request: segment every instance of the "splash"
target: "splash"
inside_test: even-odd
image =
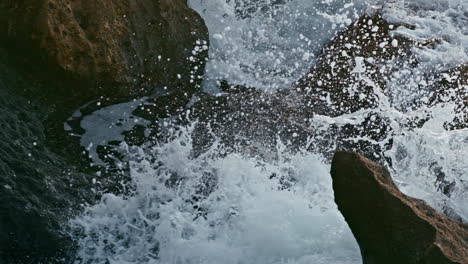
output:
[[[284,147],[278,146],[278,160],[269,162],[237,153],[221,155],[223,147],[216,145],[196,159],[191,158],[191,129],[187,129],[170,142],[145,150],[139,148],[127,149],[132,154],[131,173],[134,190],[130,196],[105,195],[99,204],[87,208],[83,216],[71,222],[81,233],[79,258],[87,263],[188,263],[360,263],[360,254],[356,243],[347,225],[334,204],[328,165],[317,155],[309,153],[290,154],[284,151]]]
[[[266,159],[239,151],[229,151],[217,141],[201,155],[195,155],[192,141],[195,122],[178,129],[169,141],[141,147],[131,147],[122,142],[120,150],[130,162],[130,193],[123,195],[105,194],[100,202],[86,208],[83,214],[71,220],[72,229],[77,233],[78,262],[87,263],[321,263],[345,264],[362,263],[359,249],[349,229],[334,204],[328,162],[319,150],[309,149],[313,142],[299,148],[309,151],[289,152],[280,139],[273,159]],[[386,91],[374,84],[377,101],[376,109],[367,109],[336,117],[314,115],[311,127],[325,136],[331,127],[359,124],[373,111],[388,120],[393,132],[379,145],[392,141],[392,147],[384,152],[397,184],[405,193],[425,200],[437,209],[466,221],[468,217],[468,167],[465,161],[468,151],[468,129],[448,131],[445,125],[456,117],[455,105],[445,102],[430,106],[413,102],[424,101],[427,86],[425,75],[440,72],[467,61],[466,2],[457,0],[425,1],[392,1],[384,6],[384,17],[392,22],[416,25],[413,31],[398,28],[393,32],[423,43],[440,38],[436,47],[425,46],[414,51],[422,63],[414,68],[403,68],[396,71]],[[287,87],[308,69],[325,41],[360,15],[368,2],[291,0],[287,1],[251,1],[191,0],[190,5],[202,15],[209,27],[211,44],[204,89],[216,92],[218,80],[226,80],[230,83],[255,87],[266,92]],[[356,58],[356,72],[364,74],[358,64],[362,58]],[[421,127],[414,124],[419,120],[428,120]]]
[[[403,192],[410,195],[424,200],[437,209],[454,218],[468,222],[468,180],[468,166],[465,161],[468,150],[468,129],[449,131],[444,130],[444,123],[453,118],[453,106],[447,105],[445,106],[438,106],[431,109],[433,119],[426,123],[423,127],[397,135],[393,138],[394,142],[392,149],[386,153],[395,162],[391,165],[394,171],[394,177]]]
[[[463,0],[413,0],[409,1],[395,1],[386,5],[384,10],[385,18],[389,22],[413,25],[415,29],[410,29],[403,27],[398,28],[395,33],[419,42],[430,47],[421,49],[417,49],[418,57],[426,71],[430,70],[435,71],[444,71],[464,63],[468,62],[468,30],[466,26],[468,22],[468,2]]]
[[[217,81],[225,80],[232,84],[237,84],[264,90],[271,91],[286,87],[305,73],[313,63],[323,44],[330,39],[337,31],[342,30],[361,15],[369,3],[375,3],[379,1],[357,1],[335,0],[318,1],[302,0],[288,0],[278,1],[270,0],[258,1],[234,0],[230,1],[220,0],[189,0],[190,6],[202,16],[210,31],[210,40],[209,61],[206,67],[205,82],[205,90],[216,91]]]

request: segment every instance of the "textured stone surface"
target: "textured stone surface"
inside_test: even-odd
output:
[[[365,111],[354,115],[364,120],[354,124],[346,124],[336,127],[334,135],[338,148],[351,151],[359,151],[375,161],[381,161],[385,158],[383,152],[391,146],[392,122],[387,114],[389,108],[403,113],[422,107],[434,105],[443,102],[455,103],[457,118],[447,126],[461,129],[468,124],[467,108],[468,96],[468,74],[466,65],[461,65],[445,72],[431,74],[430,70],[426,69],[427,74],[421,75],[421,64],[414,50],[436,48],[439,43],[437,39],[424,42],[417,42],[392,32],[399,28],[414,29],[413,25],[389,23],[382,16],[380,10],[362,16],[345,30],[339,33],[323,48],[314,65],[307,74],[295,83],[285,96],[296,103],[296,108],[307,109],[316,114],[333,117]],[[413,89],[414,98],[401,98],[405,89]],[[410,80],[425,80],[426,85],[416,88]],[[409,125],[416,127],[423,125],[424,120],[415,120]],[[327,146],[327,140],[323,140],[324,149],[336,149],[332,146]],[[359,140],[348,140],[355,137]]]
[[[98,95],[115,94],[115,88],[111,87],[105,90],[106,85],[139,83],[151,85],[153,89],[158,86],[168,86],[168,89],[176,89],[180,86],[187,90],[193,90],[200,80],[195,76],[203,73],[204,58],[207,54],[206,50],[193,55],[192,51],[197,46],[196,42],[201,41],[198,46],[208,45],[203,42],[208,40],[208,33],[201,17],[187,6],[186,0],[145,0],[141,1],[129,0],[105,0],[101,1],[87,0],[34,0],[14,1],[6,0],[0,2],[0,38],[10,49],[31,60],[31,63],[43,63],[59,73],[77,80],[85,80],[99,85],[88,87],[80,87],[75,93],[94,93]],[[191,66],[199,65],[198,71],[194,72],[194,82],[190,82]],[[191,56],[195,56],[193,61],[187,60]],[[62,89],[69,89],[73,86],[68,85]],[[132,92],[138,94],[143,92],[134,90]],[[124,94],[131,94],[127,89]],[[176,77],[181,73],[181,78]]]
[[[78,208],[80,203],[94,201],[94,195],[91,191],[93,174],[88,175],[66,161],[63,156],[55,154],[48,145],[44,120],[47,116],[47,106],[43,106],[32,100],[20,96],[15,92],[34,86],[35,82],[24,75],[19,73],[5,51],[0,47],[0,201],[0,263],[48,263],[71,263],[65,259],[70,249],[71,241],[64,233],[63,222]],[[74,156],[74,160],[78,160],[78,156]],[[40,86],[36,89],[44,89]]]
[[[333,159],[331,171],[336,202],[340,210],[350,227],[360,246],[364,264],[388,264],[392,263],[419,264],[468,263],[468,225],[455,221],[440,213],[428,205],[424,201],[407,196],[398,190],[387,169],[371,161],[356,153],[346,152],[337,152]]]
[[[375,89],[385,89],[386,83],[391,75],[392,67],[398,68],[412,59],[410,51],[415,44],[409,40],[399,36],[394,36],[389,32],[400,25],[391,24],[382,18],[380,13],[370,15],[366,13],[345,30],[337,34],[323,49],[316,63],[306,75],[296,82],[295,87],[299,95],[307,106],[314,108],[316,113],[332,116],[336,116],[371,107],[376,107],[378,96]],[[391,45],[395,40],[399,46]],[[400,61],[401,57],[405,59]]]
[[[195,105],[195,113],[213,129],[216,135],[231,141],[262,142],[258,149],[274,146],[278,135],[285,141],[289,140],[296,146],[306,146],[308,136],[314,139],[310,149],[321,152],[331,159],[336,148],[364,153],[373,161],[383,161],[385,157],[384,152],[392,147],[392,121],[386,116],[388,108],[404,112],[413,107],[420,107],[425,101],[418,100],[401,109],[391,103],[393,90],[405,88],[391,86],[400,84],[392,74],[402,69],[413,69],[418,63],[413,49],[436,43],[417,43],[391,32],[399,27],[414,28],[410,25],[389,23],[376,11],[362,16],[347,28],[340,32],[324,46],[314,65],[306,75],[289,87],[270,94],[250,88],[229,88],[230,85],[220,85],[224,92],[222,96],[201,95],[199,100]],[[427,77],[429,86],[421,90],[430,99],[424,103],[431,105],[445,101],[456,102],[461,117],[455,124],[466,127],[466,108],[467,96],[466,81],[468,77],[465,67],[461,66],[450,71]],[[316,131],[312,118],[322,114],[326,119],[352,113],[355,122],[329,124],[326,131]],[[409,125],[416,127],[425,122],[416,120]],[[430,97],[429,91],[434,91]],[[446,79],[448,73],[450,81]],[[267,148],[266,153],[272,150]]]

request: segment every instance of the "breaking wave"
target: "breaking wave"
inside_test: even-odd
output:
[[[329,161],[318,151],[303,150],[290,152],[279,138],[274,158],[266,159],[238,151],[229,151],[218,141],[201,155],[194,155],[192,140],[195,121],[187,126],[174,130],[170,140],[140,147],[130,146],[123,142],[119,148],[129,162],[128,192],[120,195],[105,193],[99,203],[85,207],[85,211],[70,222],[79,246],[77,263],[231,263],[235,264],[272,263],[327,263],[342,264],[361,263],[360,249],[334,203]],[[402,68],[396,82],[390,85],[392,90],[380,95],[380,113],[391,120],[393,146],[384,154],[392,160],[391,169],[397,183],[404,193],[424,199],[434,207],[463,219],[468,219],[468,166],[466,160],[468,149],[468,130],[464,129],[448,131],[443,125],[455,117],[454,106],[448,103],[441,103],[431,108],[425,107],[403,110],[418,94],[422,83],[408,80],[408,74],[415,74],[415,78],[428,72],[441,71],[468,61],[466,1],[394,1],[384,6],[384,17],[390,21],[415,25],[417,29],[409,31],[399,28],[393,32],[418,41],[441,40],[436,49],[421,49],[416,51],[423,64],[409,72]],[[320,2],[306,0],[260,1],[190,0],[190,5],[203,16],[210,32],[210,59],[206,71],[205,89],[214,93],[217,89],[219,80],[269,91],[287,87],[309,69],[323,44],[338,31],[348,25],[362,14],[368,5],[378,2],[325,0]],[[314,126],[325,128],[332,124],[346,123],[358,119],[361,113],[357,113],[320,120],[316,118]],[[417,128],[404,125],[414,118],[429,118],[424,126]],[[88,135],[85,140],[87,146],[94,141]]]

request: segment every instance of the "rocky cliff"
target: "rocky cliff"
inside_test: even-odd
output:
[[[416,264],[436,264],[453,263],[464,264],[468,263],[468,225],[451,219],[435,210],[423,201],[407,196],[400,191],[394,183],[387,169],[355,153],[345,152],[337,152],[333,159],[331,171],[336,202],[340,210],[350,227],[361,249],[364,264],[391,264],[395,263]]]
[[[185,92],[194,91],[200,82],[208,47],[208,32],[200,16],[187,6],[186,0],[159,0],[155,1],[113,0],[98,1],[86,0],[73,1],[69,0],[29,0],[25,1],[0,1],[0,39],[7,48],[32,64],[41,64],[50,74],[45,80],[63,78],[68,79],[51,97],[61,92],[66,96],[76,98],[68,101],[84,101],[93,96],[126,96],[146,94],[168,90],[175,91],[183,89]],[[73,84],[80,81],[80,85]],[[127,88],[119,89],[123,85]]]

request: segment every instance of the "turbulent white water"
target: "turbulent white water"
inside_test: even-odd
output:
[[[78,257],[85,263],[230,263],[234,264],[275,263],[321,263],[342,264],[361,263],[359,248],[334,202],[328,163],[317,153],[304,152],[290,153],[278,142],[276,159],[266,161],[241,152],[225,154],[223,146],[215,144],[204,154],[194,159],[191,139],[193,124],[176,134],[170,142],[143,148],[121,146],[131,162],[131,183],[133,190],[129,195],[106,194],[98,204],[87,207],[84,213],[70,221],[74,230],[80,230]],[[445,210],[449,208],[464,219],[468,219],[468,130],[445,131],[443,125],[454,118],[453,105],[442,104],[432,108],[404,109],[408,102],[419,96],[420,82],[408,79],[408,74],[417,79],[427,71],[447,69],[468,60],[466,0],[447,0],[421,1],[420,0],[388,3],[384,15],[388,20],[416,25],[416,30],[406,31],[400,28],[393,34],[403,34],[420,42],[440,37],[443,43],[435,49],[422,49],[416,51],[423,62],[420,67],[410,72],[402,69],[389,94],[379,94],[380,104],[376,110],[389,119],[393,128],[393,147],[386,154],[392,161],[392,173],[401,189],[408,194],[425,200],[438,209]],[[203,0],[190,0],[190,5],[203,16],[210,30],[210,60],[206,72],[206,90],[215,89],[216,81],[221,79],[269,91],[287,86],[309,68],[322,44],[331,38],[335,32],[357,18],[369,3],[362,1],[327,0],[320,2],[305,0],[275,1],[255,1],[255,5],[249,1]],[[359,119],[360,112],[333,118],[316,117],[315,126],[326,128],[331,124],[342,124]],[[443,194],[435,180],[441,174],[454,186],[449,197]],[[406,125],[414,117],[431,117],[422,128],[410,129]]]
[[[432,49],[422,49],[418,50],[419,56],[419,60],[423,62],[424,66],[440,71],[445,70],[468,61],[468,2],[464,0],[413,0],[409,1],[397,1],[387,4],[385,8],[384,16],[387,21],[403,23],[414,25],[416,28],[412,30],[401,26],[395,33],[400,34],[414,40],[424,43],[431,41],[440,41],[441,44]]]
[[[327,0],[321,1],[299,0],[263,0],[259,1],[239,0],[189,0],[190,6],[200,13],[208,27],[210,34],[210,47],[209,56],[210,60],[207,65],[206,73],[205,88],[209,90],[215,90],[217,80],[225,80],[230,83],[253,87],[265,90],[273,90],[286,87],[303,75],[311,66],[322,45],[332,37],[337,31],[342,29],[359,17],[370,3],[374,4],[379,1],[365,0],[350,1],[346,0]]]
[[[129,197],[120,197],[110,194],[105,195],[101,203],[88,208],[83,216],[73,221],[73,225],[84,228],[85,237],[81,239],[80,257],[102,262],[108,260],[113,263],[288,263],[360,263],[360,254],[354,239],[333,201],[329,168],[318,156],[310,153],[290,155],[278,148],[279,159],[274,162],[266,162],[240,154],[230,154],[224,157],[218,157],[221,149],[216,146],[197,159],[190,158],[191,148],[190,128],[169,143],[158,146],[146,151],[139,149],[129,150],[137,161],[132,162],[132,177],[136,192]],[[292,188],[281,190],[287,181],[291,181]],[[199,196],[199,201],[193,198]]]

